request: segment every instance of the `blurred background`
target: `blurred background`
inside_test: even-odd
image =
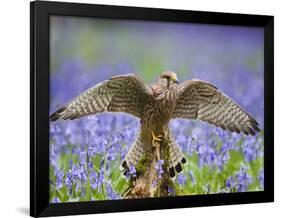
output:
[[[160,73],[167,70],[176,72],[180,82],[194,78],[205,80],[213,84],[238,103],[255,118],[263,129],[264,94],[263,75],[264,62],[263,29],[250,27],[160,22],[104,19],[55,16],[51,16],[50,21],[50,114],[56,110],[65,103],[85,90],[104,80],[120,74],[135,73],[144,81],[149,84],[155,82]],[[102,114],[89,118],[83,118],[79,120],[50,123],[50,159],[51,165],[50,172],[50,201],[57,202],[120,198],[126,179],[120,179],[118,166],[134,140],[139,124],[138,120],[130,115],[122,114]],[[255,137],[246,137],[242,135],[222,131],[210,125],[198,121],[176,120],[170,123],[177,142],[190,160],[183,174],[177,176],[176,194],[193,194],[263,190],[263,131]],[[109,139],[113,137],[118,138],[118,144],[109,144]]]

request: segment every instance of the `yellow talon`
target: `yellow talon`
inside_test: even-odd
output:
[[[152,136],[152,142],[153,146],[155,146],[155,142],[161,142],[162,141],[162,137],[164,136],[161,135],[155,136],[154,132],[151,130]]]

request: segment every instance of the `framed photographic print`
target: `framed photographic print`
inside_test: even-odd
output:
[[[274,198],[273,171],[273,68],[273,16],[190,11],[178,10],[35,1],[31,3],[30,11],[31,29],[30,39],[31,51],[31,109],[30,216],[46,216],[157,209],[267,202],[272,202]]]

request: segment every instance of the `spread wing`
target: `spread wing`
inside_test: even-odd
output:
[[[199,80],[190,80],[180,85],[181,92],[181,96],[179,99],[172,117],[175,118],[198,119],[228,130],[239,133],[242,132],[247,135],[249,134],[254,135],[256,131],[260,131],[257,121],[240,106],[219,90],[213,85],[203,81]]]
[[[130,74],[131,75],[123,75],[115,77],[100,83],[84,92],[70,101],[51,115],[49,120],[54,121],[60,119],[76,119],[86,115],[88,115],[105,112],[124,112],[140,117],[144,106],[152,98],[150,94],[151,92],[150,87],[146,85],[134,75]]]

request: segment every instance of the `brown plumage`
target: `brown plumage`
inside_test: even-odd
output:
[[[83,93],[66,104],[50,116],[51,121],[71,119],[77,119],[83,116],[88,115],[105,112],[125,112],[140,118],[141,126],[138,136],[135,142],[131,147],[122,164],[122,168],[125,174],[131,164],[136,166],[145,152],[151,152],[152,142],[154,139],[151,132],[156,136],[160,134],[169,142],[170,154],[169,167],[170,177],[175,176],[175,171],[182,172],[182,164],[186,163],[186,159],[176,144],[168,127],[169,121],[174,118],[197,119],[201,120],[233,132],[255,135],[255,132],[259,131],[258,124],[254,118],[250,115],[240,106],[211,84],[200,80],[189,80],[179,85],[175,72],[167,71],[160,75],[158,82],[150,86],[146,85],[134,75],[123,75],[111,78],[87,90]]]

